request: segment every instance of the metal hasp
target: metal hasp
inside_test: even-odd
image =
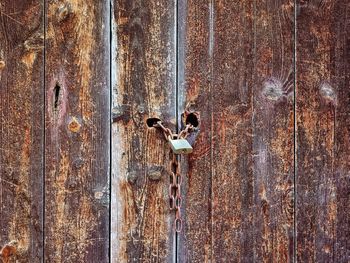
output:
[[[172,150],[174,154],[188,154],[192,153],[193,149],[189,142],[185,139],[170,139],[169,142]]]

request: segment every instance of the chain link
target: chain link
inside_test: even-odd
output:
[[[169,196],[170,202],[170,208],[171,210],[175,210],[175,214],[174,229],[177,232],[181,232],[182,227],[181,210],[182,199],[181,192],[181,187],[182,177],[180,169],[180,165],[175,154],[172,154],[173,158],[171,164],[172,168],[171,175],[171,180]]]
[[[171,130],[163,125],[161,121],[159,121],[153,126],[156,128],[160,128],[163,132],[165,138],[168,142],[171,139],[186,139],[190,133],[193,129],[194,128],[192,124],[187,124],[185,128],[178,134],[174,133],[173,134]]]
[[[181,232],[183,223],[181,215],[182,196],[181,195],[181,186],[183,178],[182,177],[180,163],[178,162],[178,158],[176,154],[172,153],[172,159],[170,165],[170,181],[168,193],[169,197],[169,206],[170,210],[175,211],[174,231],[178,233]],[[194,126],[188,123],[185,128],[179,134],[173,133],[170,129],[165,127],[159,120],[153,127],[160,128],[163,132],[164,136],[167,141],[175,139],[185,139],[190,133]]]

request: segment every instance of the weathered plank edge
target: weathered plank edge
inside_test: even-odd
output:
[[[168,178],[164,173],[159,182],[152,182],[147,178],[152,166],[157,167],[162,166],[168,169],[169,159],[169,149],[161,134],[145,127],[146,117],[160,117],[174,130],[176,119],[175,70],[174,66],[175,52],[173,31],[175,22],[174,13],[175,2],[151,0],[144,4],[136,1],[131,2],[116,0],[113,4],[113,24],[112,87],[112,147],[112,219],[111,257],[113,261],[124,262],[128,260],[146,260],[171,261],[175,253],[174,242],[172,232],[172,216],[168,210],[167,201]],[[148,192],[150,190],[155,192],[160,203],[158,212],[154,211],[154,218],[161,224],[162,234],[157,230],[154,235],[160,238],[153,242],[149,232],[149,226],[142,224],[150,219],[138,212],[137,201],[141,195],[138,191],[142,188],[146,189],[142,203],[146,202],[143,211],[146,215],[154,208],[154,203]],[[158,254],[154,256],[148,252],[160,241]],[[141,242],[133,243],[129,236],[130,228],[133,232]],[[149,240],[152,245],[144,246]],[[128,59],[121,57],[128,55]],[[137,46],[142,43],[142,47]]]

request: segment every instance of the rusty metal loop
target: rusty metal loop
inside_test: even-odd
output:
[[[176,189],[177,189],[176,185],[170,184],[168,189],[169,193],[168,192],[169,198],[174,197],[175,199],[176,193]],[[175,189],[175,191],[172,190]]]
[[[161,121],[157,121],[157,123],[152,126],[156,128],[160,128],[164,131],[168,129],[163,125]]]
[[[191,124],[187,124],[184,130],[181,131],[179,135],[179,138],[183,139],[187,138],[190,132],[193,128],[193,125]]]
[[[181,218],[181,210],[179,209],[177,209],[175,214],[175,218]]]
[[[182,230],[182,219],[180,218],[176,218],[174,222],[174,226],[175,232],[180,233]]]
[[[177,233],[181,232],[183,223],[181,216],[182,197],[181,194],[181,186],[183,179],[181,173],[181,169],[179,160],[177,155],[173,154],[170,163],[170,168],[169,166],[171,172],[170,177],[170,182],[168,191],[169,199],[169,204],[170,210],[176,210],[175,214],[174,229]],[[159,121],[155,124],[153,124],[153,127],[161,129],[163,133],[166,140],[168,141],[178,139],[186,139],[194,127],[192,124],[187,124],[183,130],[178,134],[174,133],[168,128],[163,125],[161,121]]]
[[[175,167],[176,168],[171,170],[176,174],[180,174],[180,164],[177,159],[177,157],[174,153],[173,155],[172,162],[172,169],[174,165]]]
[[[176,211],[175,219],[174,224],[174,228],[175,232],[179,233],[180,231],[181,233],[182,227],[182,221],[180,209],[178,208]]]
[[[187,124],[185,128],[178,134],[174,133],[168,128],[163,125],[161,121],[158,121],[157,123],[153,125],[153,127],[158,128],[160,128],[163,132],[165,139],[169,141],[170,140],[177,138],[178,139],[183,139],[187,138],[191,130],[194,128],[192,124]]]
[[[177,198],[177,197],[181,197],[181,185],[178,185],[174,188],[176,189],[174,197]]]
[[[181,196],[177,196],[175,199],[175,207],[176,209],[180,209],[182,204],[182,197]]]
[[[158,128],[160,128],[163,132],[165,139],[168,140],[173,138],[173,134],[171,130],[163,125],[161,121],[158,121],[157,123],[153,125],[153,127]]]
[[[182,178],[181,174],[177,173],[176,176],[176,181],[175,179],[176,185],[181,185],[182,183]]]
[[[174,187],[178,184],[175,183],[177,182],[176,179],[176,174],[172,172],[170,174],[170,186]]]
[[[176,208],[176,204],[174,196],[170,196],[169,201],[169,206],[170,210],[175,210]]]

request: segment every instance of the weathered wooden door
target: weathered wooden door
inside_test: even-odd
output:
[[[108,1],[76,0],[0,0],[0,241],[2,262],[122,262],[350,262],[350,86],[350,2],[345,0],[240,0],[114,0]],[[200,114],[200,131],[197,136],[192,154],[179,158],[183,180],[181,185],[183,230],[175,234],[173,227],[175,215],[169,208],[168,190],[172,156],[169,146],[160,131],[145,124],[149,117],[158,117],[175,132],[181,128],[181,115],[187,106]]]

